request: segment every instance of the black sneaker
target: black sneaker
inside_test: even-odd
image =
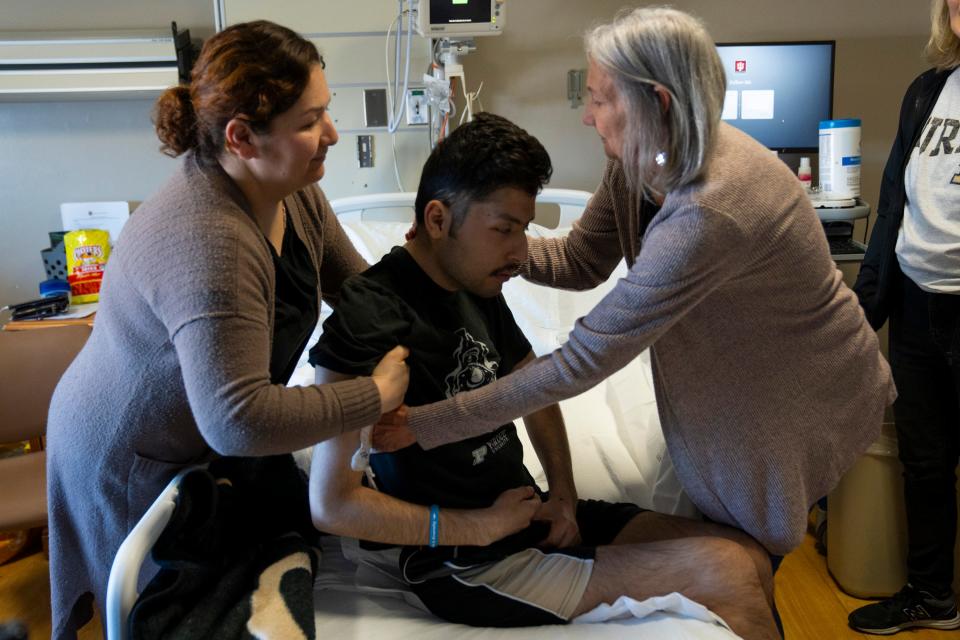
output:
[[[903,589],[890,598],[858,609],[849,614],[848,623],[853,629],[870,634],[889,635],[913,627],[922,627],[947,630],[960,628],[960,617],[953,594],[939,600],[928,592],[916,589],[908,583]]]

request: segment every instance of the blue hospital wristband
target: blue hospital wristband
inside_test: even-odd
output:
[[[430,506],[429,529],[429,547],[434,548],[438,546],[439,538],[439,517],[440,509],[438,505],[435,504]]]

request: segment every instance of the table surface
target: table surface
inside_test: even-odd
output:
[[[3,326],[3,330],[8,331],[13,331],[32,330],[57,327],[72,326],[87,326],[92,327],[94,322],[95,314],[82,318],[60,319],[24,320],[9,321]]]

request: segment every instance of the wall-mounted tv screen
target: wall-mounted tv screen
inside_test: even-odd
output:
[[[782,152],[816,152],[819,147],[819,121],[832,119],[832,107],[835,43],[831,41],[817,42],[745,43],[724,43],[716,45],[727,77],[727,89],[722,116],[723,120],[747,133],[767,147]]]

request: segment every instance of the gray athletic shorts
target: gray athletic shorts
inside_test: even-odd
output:
[[[582,540],[582,545],[560,549],[537,548],[537,544],[545,538],[548,531],[547,523],[537,523],[526,530],[488,547],[403,547],[399,557],[400,567],[404,580],[432,613],[448,621],[476,626],[513,627],[567,623],[578,606],[592,574],[596,547],[610,544],[628,522],[644,510],[632,504],[580,500],[577,509],[577,520]]]

